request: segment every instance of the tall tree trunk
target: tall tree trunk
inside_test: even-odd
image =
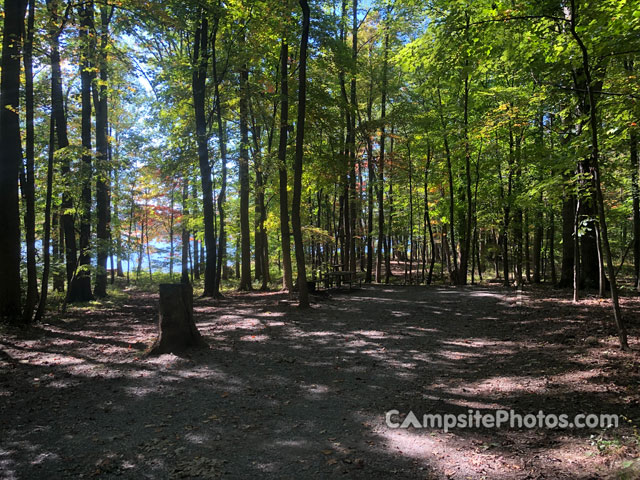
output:
[[[543,259],[542,252],[544,235],[543,198],[543,192],[541,191],[538,197],[538,206],[534,209],[533,228],[534,226],[532,252],[533,274],[533,283],[538,284],[541,282],[543,267]],[[539,130],[539,135],[536,136],[536,146],[541,152],[544,147],[544,115],[540,113],[538,122]],[[542,177],[538,180],[543,181]],[[530,257],[527,254],[527,259]]]
[[[515,248],[515,256],[514,260],[515,272],[515,282],[518,287],[521,287],[523,283],[523,246],[522,242],[523,236],[523,209],[516,203],[514,218],[513,240]],[[521,180],[522,166],[522,151],[521,147],[522,139],[522,133],[518,131],[515,140],[515,148],[514,152],[515,156],[515,194],[518,195],[522,190]]]
[[[466,189],[464,195],[466,198],[466,206],[465,219],[463,225],[463,230],[460,236],[461,245],[460,266],[454,281],[459,285],[467,285],[467,280],[468,262],[471,249],[471,236],[473,206],[472,199],[471,158],[468,121],[469,113],[469,61],[465,58],[464,65],[465,69],[463,103],[463,120],[464,142],[465,166],[465,183]],[[469,41],[468,37],[470,22],[469,12],[465,12],[465,36]],[[454,216],[451,219],[453,225]]]
[[[523,229],[524,247],[524,271],[526,280],[529,284],[531,281],[530,248],[529,214],[529,210],[525,208],[523,213],[524,217]]]
[[[551,273],[551,281],[554,286],[557,282],[557,276],[555,262],[555,217],[552,209],[549,213],[548,245],[548,250],[549,262]]]
[[[346,86],[345,68],[343,62],[340,62],[338,76],[342,99],[342,104],[340,110],[340,123],[341,127],[340,138],[340,151],[341,165],[344,161],[341,174],[342,180],[342,188],[340,218],[340,224],[342,228],[340,236],[341,243],[340,249],[342,269],[346,271],[350,264],[351,242],[350,201],[350,189],[351,157],[350,153],[351,141],[351,109]],[[341,16],[339,37],[341,42],[346,48],[347,34],[347,0],[342,0]]]
[[[307,80],[306,73],[308,40],[310,24],[310,10],[307,0],[298,0],[303,14],[303,21],[300,48],[299,82],[298,95],[298,110],[296,130],[296,144],[292,206],[292,227],[294,239],[297,270],[297,281],[300,309],[309,307],[308,287],[306,277],[306,269],[301,224],[301,199],[303,164],[304,133],[306,106],[306,84]]]
[[[51,253],[56,266],[64,265],[64,252],[65,248],[64,243],[64,232],[63,225],[61,220],[60,207],[52,208],[51,217]],[[52,275],[53,279],[53,290],[60,292],[64,292],[65,286],[65,272],[59,268],[55,268]],[[50,143],[55,151],[55,130],[54,132],[54,142]],[[52,116],[52,120],[55,128],[55,121]],[[51,152],[52,160],[53,162],[53,152]]]
[[[393,274],[392,272],[391,261],[393,233],[394,210],[393,183],[393,174],[394,158],[393,154],[394,142],[394,127],[392,123],[391,131],[389,156],[391,160],[389,179],[389,195],[388,199],[389,209],[389,219],[387,228],[388,232],[386,236],[387,243],[385,253],[385,283],[389,283],[390,279]]]
[[[261,182],[256,178],[254,189],[254,269],[254,279],[257,281],[261,281],[263,277],[263,265],[264,267],[263,256],[264,251],[263,249],[262,240],[263,240],[260,227],[261,214],[258,196],[259,196],[258,192],[262,187]],[[256,177],[258,174],[257,168],[255,171]]]
[[[283,275],[283,289],[290,292],[293,288],[291,254],[291,244],[289,222],[288,195],[287,186],[288,180],[286,160],[288,121],[288,45],[284,36],[281,42],[280,63],[280,72],[281,80],[280,91],[281,101],[280,126],[278,156],[279,166],[280,226]]]
[[[377,187],[379,212],[378,217],[378,241],[377,254],[376,277],[376,282],[381,283],[382,278],[381,274],[383,259],[383,251],[386,247],[385,232],[384,203],[384,179],[385,157],[385,128],[386,100],[388,81],[388,60],[389,34],[385,23],[384,59],[383,62],[382,81],[381,104],[381,128],[378,167],[378,183]]]
[[[562,207],[562,251],[560,279],[558,286],[562,288],[569,287],[572,283],[574,257],[573,246],[574,215],[575,211],[576,197],[569,192],[569,187],[565,185],[565,189]]]
[[[249,213],[249,167],[248,110],[248,69],[246,64],[241,67],[240,76],[240,131],[241,139],[239,161],[240,205],[241,254],[241,275],[239,287],[240,290],[252,290],[251,267],[251,247]]]
[[[51,20],[51,25],[49,33],[51,75],[51,109],[55,122],[57,150],[67,149],[69,145],[67,127],[67,120],[64,102],[59,46],[59,40],[67,15],[61,21],[58,12],[58,0],[46,0]],[[64,184],[60,209],[61,213],[59,220],[62,231],[64,235],[60,237],[60,243],[63,247],[66,267],[66,280],[69,287],[77,265],[77,248],[72,196],[70,192],[72,184],[74,180],[70,172],[70,155],[62,155],[60,174]]]
[[[113,237],[113,230],[115,230],[116,238],[115,242],[116,246],[117,258],[117,276],[120,278],[124,277],[123,263],[123,256],[124,252],[122,240],[121,229],[121,223],[119,215],[119,197],[113,204],[113,209],[114,217],[117,223],[115,229],[112,230],[112,239]],[[114,185],[118,186],[120,182],[117,169],[114,169]]]
[[[630,155],[632,174],[631,173],[632,183],[632,191],[633,201],[632,205],[633,213],[633,230],[634,274],[634,283],[637,291],[640,292],[640,191],[638,179],[638,171],[639,167],[638,154],[638,140],[636,131],[632,130],[630,134]]]
[[[110,241],[110,202],[109,195],[110,187],[109,183],[110,175],[108,135],[108,100],[107,96],[108,66],[107,50],[108,44],[108,30],[113,8],[103,5],[100,10],[101,20],[100,45],[98,56],[98,62],[100,74],[100,81],[98,86],[94,85],[94,92],[96,140],[96,208],[97,224],[96,228],[97,240],[97,266],[94,293],[96,297],[105,297],[107,284],[107,259]]]
[[[629,147],[631,175],[632,208],[633,212],[633,243],[634,265],[634,285],[637,291],[640,292],[640,190],[638,178],[639,169],[638,142],[637,126],[632,126],[629,135]],[[625,66],[631,75],[633,75],[634,69],[633,61],[625,62]]]
[[[214,225],[214,211],[211,167],[209,161],[207,123],[205,113],[207,68],[208,64],[208,43],[209,33],[206,13],[201,11],[199,23],[196,29],[194,41],[193,54],[192,90],[193,94],[198,150],[198,158],[201,177],[204,225],[204,239],[206,251],[204,274],[204,287],[203,296],[215,296],[214,286],[216,269],[216,245]]]
[[[23,312],[23,323],[31,323],[38,298],[35,235],[35,190],[34,167],[35,160],[34,145],[35,140],[34,127],[34,102],[33,79],[33,44],[34,32],[35,0],[29,0],[28,17],[24,45],[25,89],[26,135],[26,165],[20,169],[20,179],[21,191],[25,206],[24,220],[27,262],[27,292]]]
[[[214,291],[214,295],[219,297],[224,263],[226,259],[225,203],[226,199],[227,177],[227,149],[225,133],[225,126],[222,117],[220,90],[219,86],[223,79],[218,75],[217,64],[217,37],[219,21],[218,17],[215,18],[212,39],[212,62],[214,81],[214,97],[216,113],[218,141],[221,159],[221,188],[218,197],[219,234],[218,239],[218,259],[216,269]]]
[[[192,270],[191,268],[192,277],[196,280],[200,280],[201,265],[200,258],[200,243],[197,236],[197,232],[195,230],[191,232],[193,236],[193,240],[192,245],[193,252],[191,260],[192,260]],[[192,184],[192,198],[197,198],[197,189],[194,181]],[[193,215],[196,216],[198,215],[197,208],[195,205],[194,207]]]
[[[584,188],[588,191],[580,201],[581,206],[580,221],[584,228],[581,228],[580,249],[580,276],[581,288],[598,288],[600,271],[598,257],[598,241],[596,237],[597,224],[596,220],[597,216],[597,200],[592,178],[584,181]],[[586,178],[592,169],[590,158],[581,163],[580,170]]]
[[[409,265],[409,284],[412,284],[413,259],[415,247],[414,236],[413,209],[413,175],[412,160],[410,146],[410,140],[408,137],[407,142],[407,153],[409,165],[409,235],[410,250]]]
[[[253,161],[255,177],[254,198],[254,277],[257,282],[263,280],[264,254],[263,241],[261,224],[263,201],[262,201],[264,188],[262,170],[262,155],[260,138],[262,133],[261,125],[257,125],[251,102],[248,102],[251,122],[251,134],[253,146]]]
[[[533,283],[539,284],[541,281],[542,259],[542,254],[541,256],[544,231],[543,221],[542,198],[542,192],[539,197],[540,203],[536,211],[534,223],[533,249],[532,253],[533,269]]]
[[[368,170],[367,193],[367,247],[366,272],[365,283],[372,283],[373,257],[373,195],[374,191],[373,187],[374,181],[373,143],[371,134],[367,131],[367,162]],[[367,121],[370,127],[372,120],[373,92],[373,78],[370,78],[367,107]],[[369,52],[371,59],[371,46]]]
[[[204,242],[199,242],[199,246],[200,268],[201,271],[204,271],[205,267],[205,249]]]
[[[596,237],[597,223],[597,195],[593,177],[589,174],[592,170],[592,159],[588,156],[578,161],[578,173],[577,184],[579,188],[578,194],[580,198],[581,209],[579,213],[582,226],[580,240],[580,288],[597,288],[599,284],[600,272],[598,257],[598,241]],[[587,76],[584,72],[584,66],[573,73],[576,91],[579,95],[578,109],[582,118],[590,118],[591,104],[589,100],[587,82]],[[578,136],[584,131],[583,123],[578,123]],[[601,83],[597,88],[601,91]]]
[[[175,200],[174,196],[175,186],[175,180],[171,179],[172,184],[170,194],[170,209],[169,232],[170,253],[169,260],[169,268],[170,280],[173,281],[173,275],[174,253],[174,214]]]
[[[187,204],[188,200],[188,176],[184,175],[183,179],[182,198],[182,215],[180,223],[181,223],[181,283],[189,284],[189,270],[188,266],[189,248],[189,240],[190,236],[188,226],[189,212]]]
[[[67,299],[68,303],[87,301],[93,299],[90,270],[91,262],[91,229],[92,179],[93,173],[92,156],[92,106],[91,89],[94,78],[93,65],[95,51],[94,20],[94,6],[92,1],[87,1],[80,9],[80,34],[81,58],[80,67],[81,89],[81,132],[82,154],[80,168],[80,178],[82,185],[80,201],[80,221],[79,254],[78,263],[67,291]]]
[[[523,233],[523,209],[517,208],[514,213],[513,238],[512,240],[515,245],[514,265],[515,269],[515,282],[518,287],[521,287],[523,283],[523,247],[522,243]]]
[[[145,197],[145,203],[143,207],[140,218],[140,236],[137,261],[136,281],[138,281],[142,270],[142,264],[144,253],[144,239],[146,215],[146,210],[147,206]]]
[[[577,197],[576,210],[574,215],[573,246],[574,257],[573,266],[573,302],[578,302],[579,298],[580,278],[582,273],[581,270],[582,265],[581,264],[579,252],[580,241],[579,230],[579,225],[581,201],[580,196]]]
[[[507,186],[507,193],[505,196],[503,182],[502,178],[501,167],[499,167],[501,197],[504,203],[503,211],[502,230],[501,234],[499,238],[501,244],[502,250],[503,283],[505,287],[510,287],[509,276],[509,251],[508,234],[511,215],[510,214],[510,206],[512,185],[511,172],[511,162],[510,162]],[[499,277],[496,261],[496,276]]]
[[[0,317],[14,323],[20,323],[21,317],[20,254],[21,254],[18,186],[19,171],[22,160],[22,153],[19,115],[20,61],[20,49],[26,4],[24,0],[5,1],[2,55],[0,62],[0,203],[0,224],[2,228],[0,235]]]
[[[255,276],[257,280],[261,280],[261,285],[260,289],[264,291],[268,290],[268,280],[269,274],[267,240],[267,236],[265,226],[266,218],[265,195],[265,186],[266,182],[261,149],[260,145],[261,129],[256,123],[252,113],[252,135],[255,153],[255,160],[254,164],[255,168],[256,185],[255,192]]]
[[[55,120],[51,115],[49,125],[49,139],[48,152],[46,193],[43,232],[43,262],[42,283],[40,300],[35,314],[34,321],[37,322],[41,321],[44,316],[47,301],[49,277],[51,261],[50,257],[51,217],[53,180],[55,141]]]
[[[473,209],[472,220],[473,226],[472,249],[471,254],[472,258],[471,279],[473,285],[475,282],[474,275],[475,265],[477,260],[477,268],[479,279],[482,283],[482,274],[480,258],[480,243],[478,239],[478,221],[477,217],[478,199],[478,191],[480,175],[480,163],[482,148],[481,148],[478,154],[475,167],[475,185],[473,203]]]
[[[590,114],[589,118],[591,138],[591,152],[592,168],[591,172],[595,186],[597,207],[603,250],[607,263],[607,272],[609,277],[611,297],[613,306],[614,319],[617,328],[621,349],[628,349],[627,333],[620,309],[616,277],[608,235],[603,196],[601,186],[601,177],[599,163],[599,155],[597,110],[596,97],[594,92],[590,69],[591,69],[589,54],[587,48],[576,30],[577,14],[575,0],[571,0],[571,13],[570,30],[582,54],[582,62],[586,77],[590,109]]]
[[[152,274],[152,264],[150,251],[149,228],[150,221],[149,218],[149,213],[148,196],[145,202],[145,225],[146,251],[148,264],[150,281],[153,281]]]
[[[130,267],[131,257],[133,249],[133,228],[135,221],[134,222],[135,204],[135,191],[134,184],[132,181],[130,195],[131,193],[131,199],[129,217],[129,222],[126,251],[127,249],[127,265],[126,284],[129,285],[130,283]]]
[[[453,271],[450,272],[452,280],[455,282],[458,277],[458,264],[455,237],[455,214],[454,191],[454,186],[452,166],[452,161],[447,132],[447,126],[444,119],[443,108],[441,98],[440,87],[438,86],[437,91],[440,122],[443,130],[443,138],[445,150],[449,188],[449,217],[451,241],[451,251],[453,259]]]
[[[356,133],[355,129],[357,112],[358,110],[356,94],[357,57],[358,51],[358,20],[357,16],[358,0],[353,0],[352,29],[352,66],[350,92],[350,105],[351,109],[350,116],[350,126],[349,166],[350,170],[349,177],[350,181],[349,186],[349,216],[350,224],[349,229],[350,233],[349,254],[349,270],[355,274],[356,270],[356,239],[357,209],[356,172]]]
[[[605,269],[603,256],[602,245],[600,230],[599,226],[596,224],[595,234],[596,234],[597,257],[598,263],[598,277],[599,275],[598,288],[599,292],[598,295],[603,299],[605,295],[606,285],[606,278],[604,270]],[[626,240],[622,243],[625,244]],[[624,259],[621,261],[624,262]]]
[[[426,281],[427,285],[430,285],[432,281],[433,271],[435,263],[436,247],[430,217],[428,201],[428,187],[429,183],[428,178],[432,155],[430,143],[427,147],[427,158],[425,166],[424,179],[424,190],[425,188],[424,201],[425,205],[424,220],[428,228],[431,254],[429,269]]]

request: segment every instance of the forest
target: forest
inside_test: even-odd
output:
[[[640,325],[640,0],[4,0],[1,22],[0,97],[0,413],[0,478],[75,478],[79,475],[141,478],[283,478],[387,478],[393,470],[402,478],[629,478],[640,475],[640,372],[638,360]],[[619,431],[531,431],[515,439],[505,431],[459,431],[457,439],[383,428],[385,410],[408,411],[428,397],[435,411],[508,408],[616,414],[625,419]],[[148,347],[158,329],[158,287],[167,284],[188,285],[199,340],[211,348],[185,355],[171,351],[154,358]],[[222,403],[235,396],[252,418],[233,428],[270,430],[270,447],[239,436],[253,456],[246,457],[221,442],[235,437],[197,395],[203,384]],[[49,449],[57,430],[41,411],[41,401],[65,411],[98,409],[85,423],[92,432],[73,431],[59,452],[43,451],[35,462],[35,443]],[[138,408],[159,410],[143,414],[158,438],[174,438],[175,456],[161,462],[162,447],[138,433],[128,437],[124,413],[111,425],[104,413],[133,402]],[[300,425],[316,414],[318,424],[302,433],[259,416],[260,411],[284,408],[297,400],[326,402],[312,410],[275,414]],[[196,421],[172,410],[173,383],[187,392]],[[217,440],[197,442],[179,429],[197,423],[194,430],[216,426]],[[317,409],[337,409],[353,423],[327,417]],[[560,460],[536,453],[534,436]],[[80,384],[93,391],[65,406]],[[129,447],[109,448],[108,430]],[[459,455],[432,453],[458,445]],[[80,449],[87,458],[64,465]],[[559,391],[576,400],[565,408]],[[217,405],[229,417],[234,406]]]

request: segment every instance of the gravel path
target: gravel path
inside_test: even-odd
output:
[[[602,478],[618,464],[599,454],[588,438],[600,430],[490,430],[388,429],[384,413],[392,408],[404,413],[466,413],[470,409],[514,409],[519,413],[621,413],[639,421],[637,341],[631,354],[615,351],[610,323],[593,319],[605,306],[577,308],[565,301],[527,292],[521,297],[500,288],[444,288],[368,286],[350,291],[318,296],[311,311],[299,311],[280,293],[233,294],[215,306],[210,300],[196,300],[196,323],[211,347],[180,357],[169,355],[145,359],[141,353],[155,335],[157,297],[138,293],[110,308],[74,309],[67,317],[25,332],[0,331],[0,479],[117,478],[223,478],[324,479],[340,477],[370,479],[403,478],[507,479],[526,478]]]

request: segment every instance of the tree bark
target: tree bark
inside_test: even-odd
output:
[[[266,218],[265,196],[266,180],[264,170],[264,166],[260,143],[261,129],[256,123],[252,113],[252,135],[255,153],[254,157],[255,179],[255,235],[255,279],[261,281],[261,285],[260,289],[264,291],[268,290],[269,273],[267,239],[267,235],[265,226]]]
[[[207,126],[205,112],[207,67],[208,63],[208,21],[205,12],[201,11],[198,25],[195,33],[193,55],[192,91],[193,95],[198,149],[198,158],[201,177],[204,225],[205,259],[203,296],[211,297],[215,295],[216,253],[216,243],[214,227],[214,212],[211,167],[209,161]]]
[[[438,109],[442,130],[443,128],[443,137],[446,159],[449,188],[449,219],[451,240],[451,252],[453,259],[453,269],[450,273],[452,279],[455,283],[458,276],[458,263],[455,239],[455,214],[454,191],[454,185],[452,167],[452,161],[447,132],[447,126],[444,119],[440,89],[439,85],[437,89],[438,101]]]
[[[279,166],[280,223],[283,277],[283,289],[287,291],[292,291],[293,287],[292,274],[290,229],[289,224],[288,195],[288,185],[286,160],[288,121],[288,47],[286,39],[281,40],[280,67],[281,84],[280,89],[281,103],[280,126],[278,156]]]
[[[225,133],[225,126],[222,117],[222,110],[219,85],[222,81],[222,77],[218,75],[217,64],[217,37],[219,21],[217,16],[214,22],[212,41],[212,62],[214,81],[214,89],[218,139],[221,161],[221,187],[217,201],[219,221],[218,252],[214,289],[214,296],[221,297],[220,288],[226,255],[225,207],[227,183],[227,149]]]
[[[149,355],[158,355],[166,353],[179,354],[192,347],[206,347],[207,345],[196,327],[193,316],[193,289],[189,283],[181,283],[177,284],[159,284],[160,297],[159,306],[159,336],[148,352]]]
[[[95,125],[96,133],[96,210],[97,224],[96,228],[97,240],[97,265],[94,295],[99,298],[107,296],[107,260],[111,235],[110,230],[111,213],[110,208],[110,186],[109,182],[110,176],[108,130],[108,100],[107,96],[108,66],[107,50],[108,44],[108,30],[113,8],[102,5],[100,11],[101,21],[100,44],[98,55],[98,62],[100,74],[100,81],[98,85],[94,85]],[[111,13],[106,9],[111,8]]]
[[[356,96],[357,92],[356,86],[357,66],[358,42],[358,20],[357,16],[358,0],[353,0],[352,29],[352,67],[350,87],[350,103],[351,111],[349,117],[351,123],[349,127],[350,132],[349,139],[349,202],[349,270],[355,274],[356,268],[356,233],[357,215],[356,166],[356,118],[358,109]]]
[[[640,292],[640,191],[638,179],[638,170],[639,166],[638,155],[638,140],[636,130],[632,130],[630,134],[630,156],[632,172],[633,218],[633,233],[634,237],[633,241],[634,263],[634,281],[637,291]]]
[[[574,256],[573,247],[574,249],[573,239],[575,206],[576,200],[575,195],[569,192],[569,188],[565,187],[564,197],[562,207],[562,250],[561,265],[560,280],[558,284],[559,288],[566,288],[572,284]]]
[[[591,67],[589,54],[587,49],[576,29],[577,15],[575,0],[571,0],[571,13],[570,30],[582,54],[582,60],[587,82],[587,93],[589,98],[590,110],[589,120],[591,137],[591,153],[592,167],[591,172],[595,186],[596,199],[603,250],[607,263],[607,271],[609,279],[614,318],[618,332],[621,350],[629,349],[626,328],[621,313],[618,296],[618,292],[615,271],[609,242],[603,196],[601,186],[601,179],[599,163],[599,155],[597,109],[596,99],[593,89],[593,84],[590,71]]]
[[[581,200],[578,195],[574,217],[573,244],[574,259],[573,262],[573,303],[578,302],[579,298],[580,279],[582,274],[582,265],[580,260],[579,249],[580,245],[579,226]]]
[[[551,273],[551,281],[554,286],[557,282],[557,278],[555,262],[555,215],[552,209],[549,213],[548,245],[548,251],[549,261]]]
[[[473,210],[472,196],[471,161],[470,143],[468,130],[469,94],[470,89],[469,82],[469,75],[468,71],[469,61],[465,57],[464,68],[465,66],[463,106],[464,104],[463,117],[464,145],[465,165],[465,185],[466,209],[462,232],[460,236],[461,248],[459,272],[457,272],[456,281],[457,285],[467,285],[467,280],[468,260],[471,253],[471,234]],[[469,13],[465,12],[465,36],[469,41],[468,37],[470,22]],[[453,215],[450,221],[454,221]]]
[[[384,59],[383,62],[382,81],[381,104],[381,126],[378,168],[377,190],[378,196],[378,239],[377,254],[376,277],[376,282],[381,283],[382,277],[383,249],[386,249],[385,230],[384,203],[384,180],[385,158],[385,130],[386,100],[388,81],[388,61],[389,33],[385,30],[388,28],[385,23]]]
[[[387,241],[385,253],[385,283],[388,284],[392,275],[393,276],[391,264],[391,255],[393,251],[392,245],[393,235],[394,208],[393,183],[394,137],[394,127],[392,123],[391,131],[389,156],[391,160],[389,179],[389,195],[388,199],[389,209],[389,219],[387,228],[388,232],[386,236]]]
[[[173,281],[173,273],[174,255],[175,251],[174,246],[174,232],[175,214],[174,216],[175,199],[174,195],[175,191],[175,181],[172,177],[171,181],[170,200],[170,209],[169,216],[170,214],[169,227],[169,241],[170,245],[169,264],[169,273],[171,281]]]
[[[299,82],[298,95],[298,110],[296,132],[296,151],[294,167],[294,177],[292,207],[292,227],[294,239],[297,270],[297,276],[299,303],[299,308],[309,308],[308,287],[306,277],[306,267],[301,225],[300,209],[302,185],[304,137],[304,132],[306,108],[306,83],[307,53],[310,22],[310,10],[307,0],[298,0],[303,14],[303,21],[300,48]]]
[[[241,274],[239,290],[252,290],[251,267],[251,253],[249,211],[249,191],[250,187],[249,183],[248,120],[248,69],[246,64],[241,67],[240,76],[240,139],[239,172],[240,194],[240,219],[241,241]]]
[[[93,173],[92,156],[92,107],[91,88],[95,76],[92,69],[95,51],[94,20],[94,6],[91,0],[80,7],[79,14],[81,19],[79,37],[81,49],[80,75],[81,81],[81,133],[82,153],[80,167],[80,180],[82,184],[80,203],[80,221],[79,254],[77,265],[74,269],[72,279],[67,291],[67,299],[68,303],[88,301],[94,298],[91,288],[91,277],[90,273],[91,261],[91,252],[90,248],[91,232],[92,180]]]
[[[67,128],[67,120],[64,103],[59,47],[59,39],[66,21],[68,9],[61,22],[58,12],[58,2],[54,0],[46,0],[51,20],[51,25],[49,33],[51,75],[51,111],[55,121],[56,143],[56,151],[68,148],[69,144]],[[73,201],[70,191],[72,180],[72,176],[70,172],[70,155],[63,155],[60,168],[61,179],[64,184],[60,209],[59,223],[63,234],[60,238],[61,249],[64,251],[67,287],[71,282],[76,268],[77,258],[77,248],[74,216],[72,212],[73,208]],[[60,21],[61,25],[57,26]]]
[[[191,260],[192,260],[192,279],[195,278],[195,280],[200,280],[201,265],[200,258],[200,243],[197,236],[197,232],[195,230],[191,232],[193,236],[193,240],[192,245],[193,252]],[[192,198],[197,198],[197,189],[194,181],[192,184]],[[194,204],[194,209],[193,214],[194,216],[198,215],[198,211],[196,206]]]
[[[27,265],[27,292],[22,314],[24,323],[31,323],[38,298],[35,233],[35,189],[34,166],[35,161],[34,144],[35,140],[34,127],[34,101],[33,78],[33,44],[34,34],[35,0],[29,0],[27,25],[24,43],[25,91],[26,131],[26,164],[20,170],[20,179],[21,191],[25,206],[25,212],[24,217]]]
[[[542,260],[542,247],[544,230],[543,225],[543,211],[540,205],[536,211],[534,223],[534,231],[532,251],[533,273],[533,277],[532,279],[533,283],[537,284],[541,283]],[[540,200],[540,204],[542,204],[542,193],[539,198]]]
[[[424,198],[425,209],[424,216],[424,220],[428,228],[431,251],[431,256],[428,274],[426,281],[427,285],[431,285],[435,261],[436,249],[432,226],[431,224],[428,201],[429,172],[432,155],[430,143],[427,147],[427,158],[425,166],[424,179],[424,187],[425,191]]]
[[[640,188],[638,179],[639,169],[638,141],[637,126],[632,125],[629,134],[629,151],[630,157],[631,179],[632,206],[633,216],[633,237],[634,273],[634,285],[636,290],[640,293]],[[634,70],[634,65],[632,59],[628,62],[625,62],[625,67],[629,74],[633,76]]]
[[[0,235],[0,318],[5,318],[10,322],[17,323],[21,322],[20,253],[20,229],[18,187],[19,168],[22,161],[22,154],[19,117],[20,79],[20,49],[26,5],[24,0],[5,1],[2,55],[0,62],[0,203],[0,224],[2,228]]]
[[[51,227],[51,216],[52,200],[53,178],[55,139],[55,120],[51,115],[49,125],[49,139],[47,169],[47,176],[45,206],[43,230],[43,265],[41,295],[35,315],[34,319],[35,323],[41,321],[44,316],[48,292],[48,288],[51,259],[50,251]]]
[[[409,284],[413,283],[412,279],[413,261],[415,246],[414,240],[413,205],[413,173],[411,152],[410,145],[410,139],[407,137],[407,154],[409,165],[409,241],[410,245],[409,268]]]
[[[189,211],[187,203],[188,201],[188,177],[185,175],[182,180],[183,185],[182,192],[182,204],[181,231],[181,283],[189,283],[189,267],[188,263],[189,251],[189,243],[190,235],[188,227]]]
[[[372,283],[373,258],[374,254],[373,249],[373,194],[374,174],[373,145],[371,133],[367,132],[367,164],[368,170],[367,193],[367,246],[366,270],[365,283]],[[369,89],[367,105],[367,121],[370,127],[372,120],[373,92],[373,79],[371,79],[369,85]],[[370,48],[370,58],[371,56],[371,46]]]

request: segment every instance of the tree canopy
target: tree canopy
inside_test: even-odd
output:
[[[5,320],[22,325],[44,317],[50,290],[59,304],[105,297],[120,276],[130,283],[167,277],[195,284],[205,296],[219,297],[228,289],[281,288],[298,292],[301,306],[309,306],[308,290],[327,278],[383,282],[467,284],[496,279],[508,286],[543,282],[573,289],[576,302],[582,289],[598,289],[600,296],[610,294],[621,346],[627,346],[624,312],[619,309],[618,292],[640,290],[640,202],[638,186],[640,7],[639,0],[490,0],[268,1],[11,0],[4,2],[0,91],[0,204],[0,313]]]

